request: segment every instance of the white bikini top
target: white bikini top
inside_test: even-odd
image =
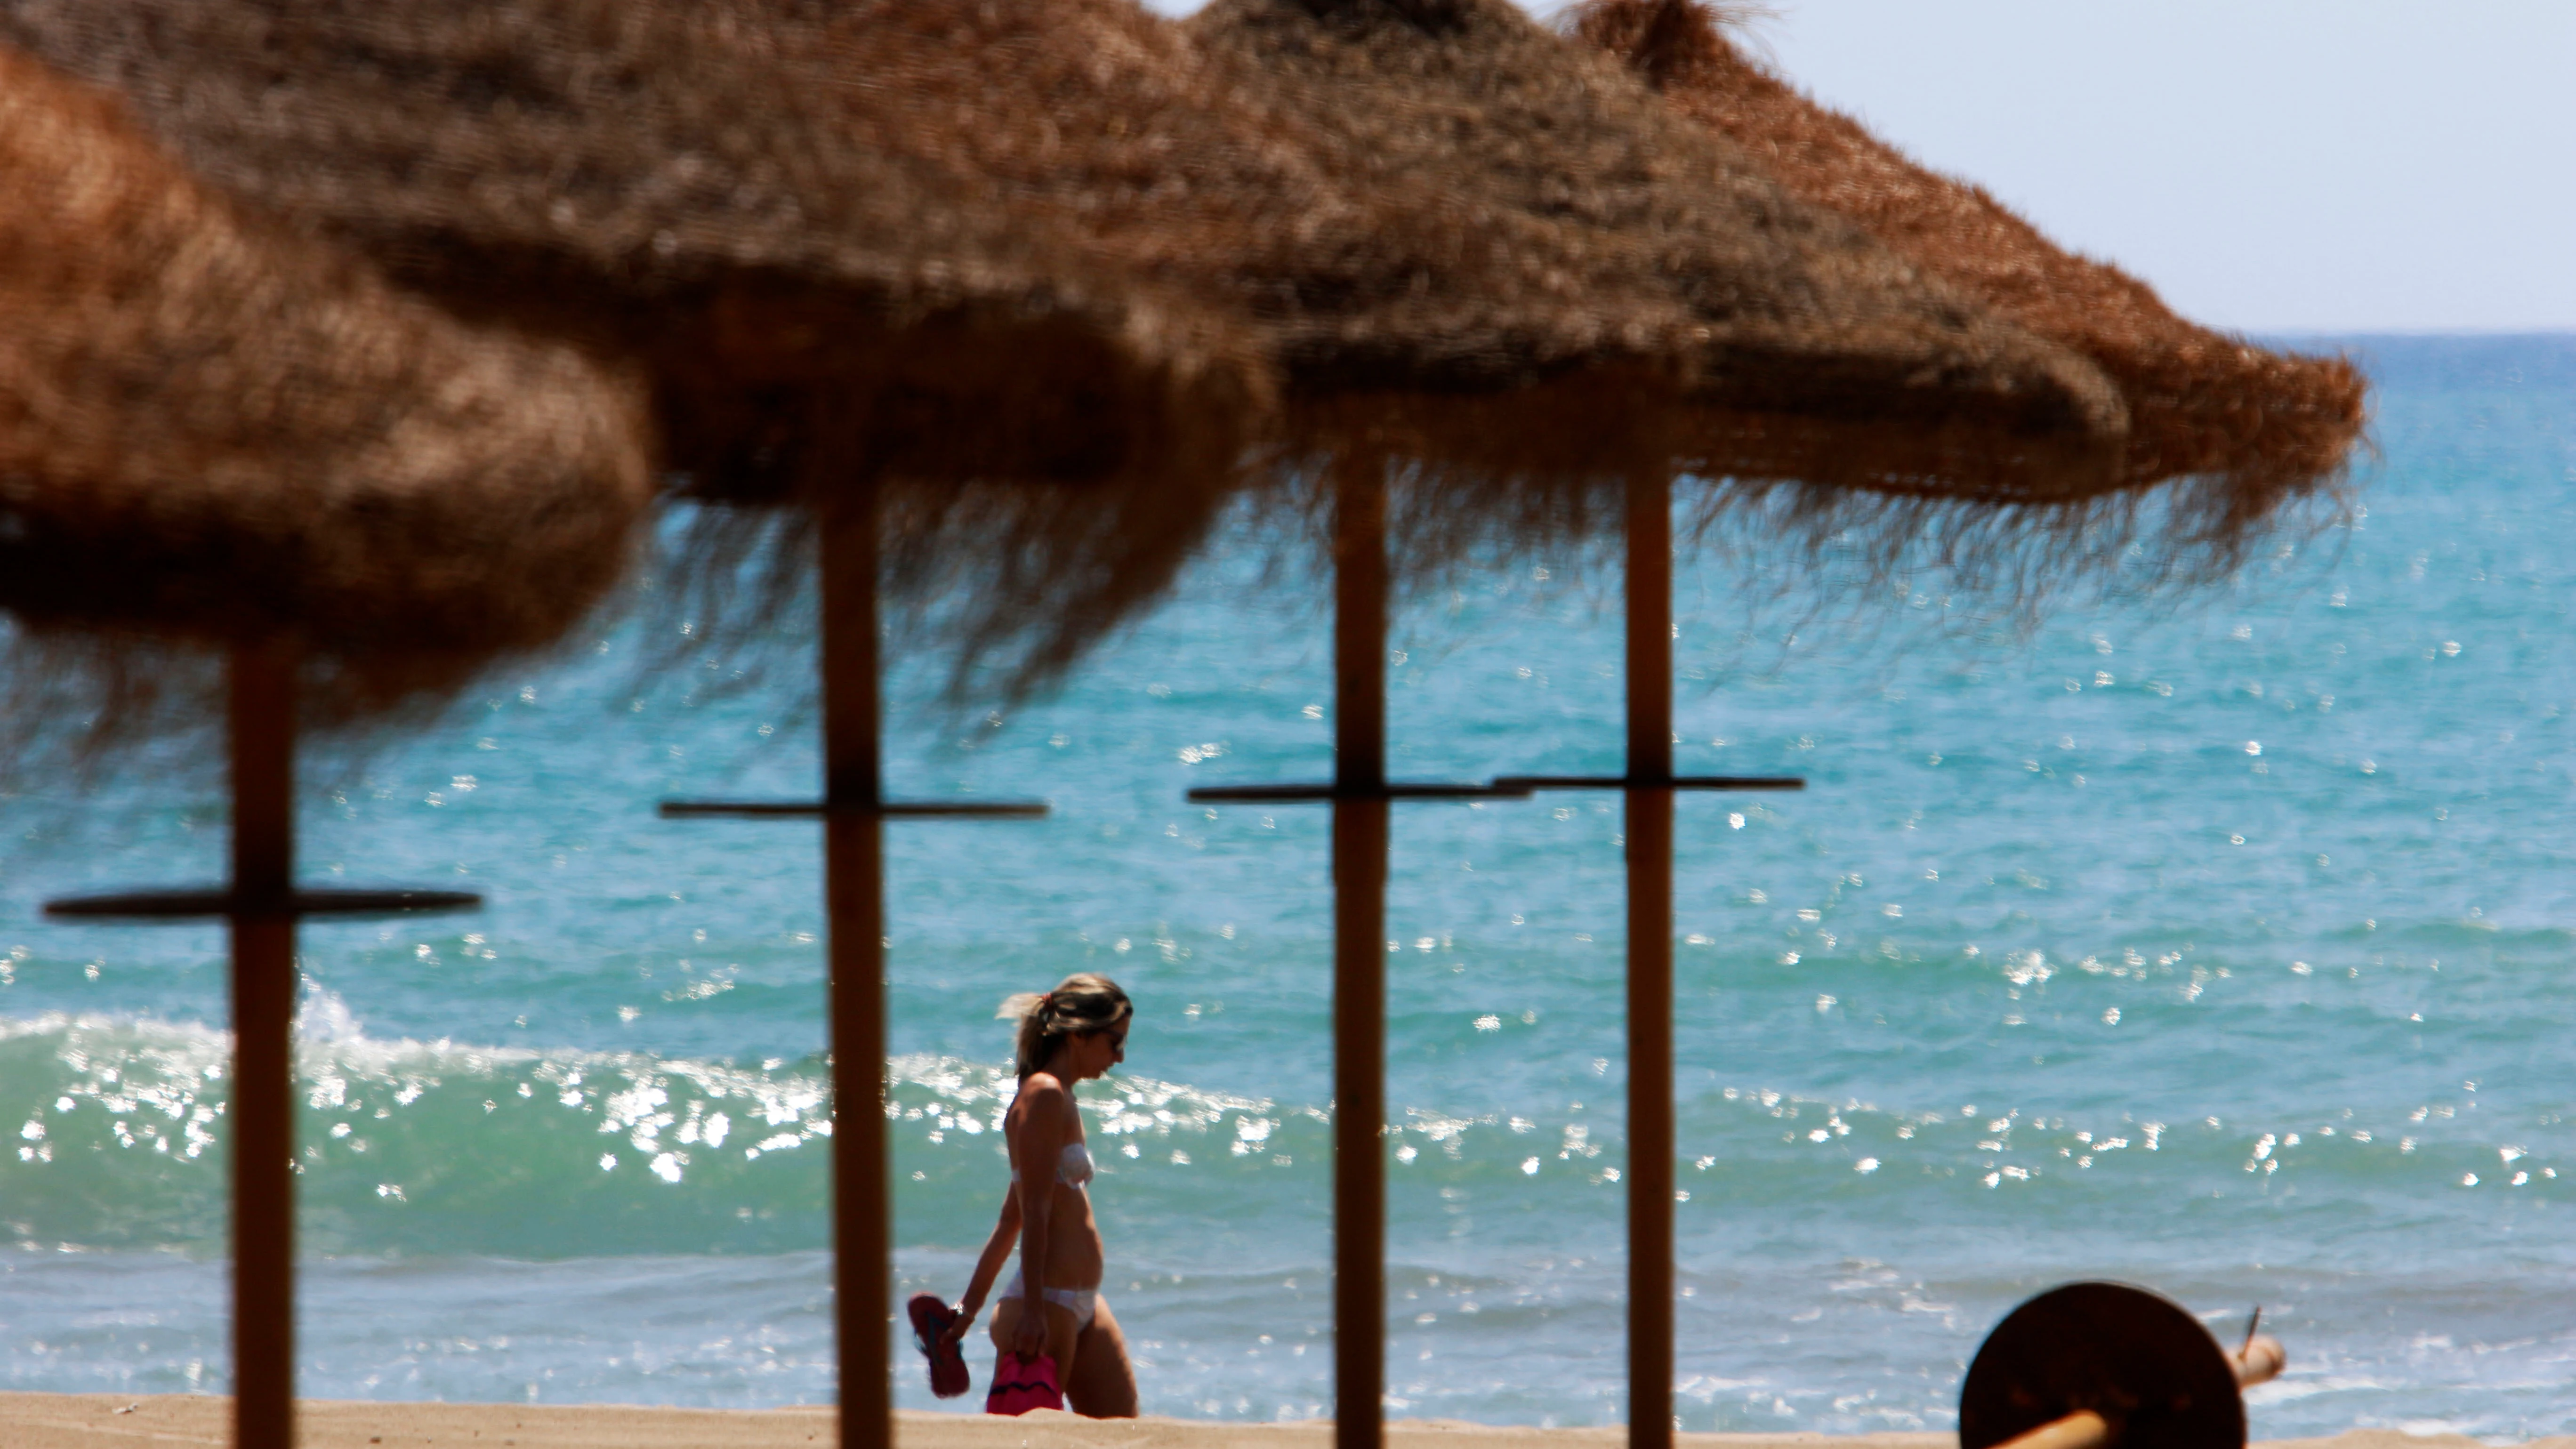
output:
[[[1056,1181],[1060,1184],[1082,1191],[1095,1174],[1094,1163],[1084,1143],[1074,1142],[1063,1145],[1056,1168]],[[1014,1184],[1020,1180],[1018,1168],[1011,1169],[1010,1179]]]

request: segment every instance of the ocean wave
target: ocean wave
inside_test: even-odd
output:
[[[544,1258],[618,1252],[772,1252],[815,1248],[827,1241],[825,1158],[808,1147],[832,1135],[827,1061],[815,1055],[737,1063],[633,1053],[374,1038],[331,991],[310,989],[297,1020],[301,1233],[307,1249],[327,1254],[494,1254]],[[0,1225],[21,1246],[222,1249],[230,1034],[219,1028],[147,1017],[50,1013],[0,1020],[0,1123],[16,1121],[14,1151],[0,1152]],[[1000,1124],[1017,1083],[1001,1068],[934,1054],[891,1060],[887,1094],[907,1215],[926,1227],[949,1223],[965,1194],[999,1183]],[[1324,1112],[1131,1076],[1084,1089],[1084,1105],[1113,1175],[1155,1145],[1157,1166],[1226,1152],[1294,1166],[1283,1125],[1299,1120],[1318,1130],[1293,1153],[1315,1159]]]
[[[315,989],[299,1014],[301,1233],[308,1252],[390,1255],[486,1254],[547,1260],[604,1253],[802,1252],[828,1243],[828,1171],[820,1144],[832,1135],[826,1061],[817,1056],[726,1062],[635,1053],[374,1038],[331,992]],[[2065,1114],[1994,1104],[1911,1109],[1748,1086],[1710,1089],[1682,1101],[1678,1178],[1685,1232],[1739,1210],[1798,1213],[1870,1196],[1909,1201],[1908,1212],[1975,1214],[1988,1193],[2112,1202],[2143,1193],[2312,1202],[2470,1191],[2553,1199],[2569,1189],[2563,1126],[2540,1125],[2500,1140],[2457,1104],[2427,1103],[2386,1123],[2274,1113],[2262,1120],[2168,1122],[2134,1113]],[[21,1245],[222,1251],[229,1033],[151,1018],[58,1013],[0,1020],[1,1229]],[[1331,1109],[1123,1074],[1080,1089],[1102,1176],[1103,1221],[1132,1237],[1220,1221],[1250,1244],[1304,1242],[1325,1230]],[[1616,1212],[1626,1161],[1616,1101],[1513,1113],[1400,1106],[1386,1134],[1396,1230],[1533,1232]],[[887,1074],[900,1242],[970,1246],[1004,1190],[1003,1118],[1017,1085],[1007,1069],[943,1054],[897,1056]]]

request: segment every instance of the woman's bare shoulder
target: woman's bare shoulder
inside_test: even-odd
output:
[[[1070,1092],[1064,1083],[1052,1073],[1038,1071],[1030,1074],[1021,1084],[1014,1102],[1015,1108],[1024,1105],[1032,1109],[1043,1107],[1059,1109],[1070,1100]]]

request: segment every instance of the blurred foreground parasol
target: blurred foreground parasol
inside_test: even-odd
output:
[[[550,644],[617,577],[649,491],[640,396],[571,352],[468,329],[329,251],[255,220],[193,182],[105,97],[2,50],[6,208],[0,210],[0,608],[79,655],[164,645],[283,647],[305,661],[308,707],[324,717],[361,715],[457,684],[497,653]]]
[[[826,8],[776,0],[480,0],[0,0],[0,33],[129,94],[144,118],[206,176],[238,195],[355,243],[396,277],[453,307],[639,363],[650,379],[665,461],[691,496],[729,505],[812,501],[863,481],[884,495],[888,580],[903,601],[964,600],[953,626],[972,657],[1006,651],[1011,674],[1042,680],[1169,576],[1219,508],[1240,438],[1264,417],[1266,372],[1235,327],[1068,249],[1033,207],[959,159],[959,136],[1039,129],[1009,71],[923,106],[902,66],[836,76],[818,43]],[[722,576],[743,528],[717,515],[702,566]],[[785,543],[798,553],[802,513],[789,513]]]
[[[293,877],[294,747],[299,690],[325,716],[357,717],[455,685],[498,652],[544,646],[577,619],[621,570],[651,491],[641,396],[570,351],[470,329],[314,241],[284,233],[203,189],[132,124],[118,103],[0,46],[0,417],[0,607],[59,646],[49,662],[129,659],[139,650],[228,652],[233,876],[225,887],[50,902],[52,915],[158,919],[217,916],[231,923],[234,1052],[230,1076],[236,1440],[281,1449],[292,1441],[294,1152],[291,1022],[298,992],[296,920],[307,913],[372,914],[473,904],[456,892],[299,890]]]

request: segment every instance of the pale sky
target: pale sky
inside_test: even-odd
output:
[[[2576,2],[2554,0],[1776,0],[1751,32],[1785,75],[1935,167],[1979,182],[2063,244],[2123,264],[2193,319],[2248,332],[2576,330]],[[1159,0],[1158,9],[1188,11],[1191,0]]]

